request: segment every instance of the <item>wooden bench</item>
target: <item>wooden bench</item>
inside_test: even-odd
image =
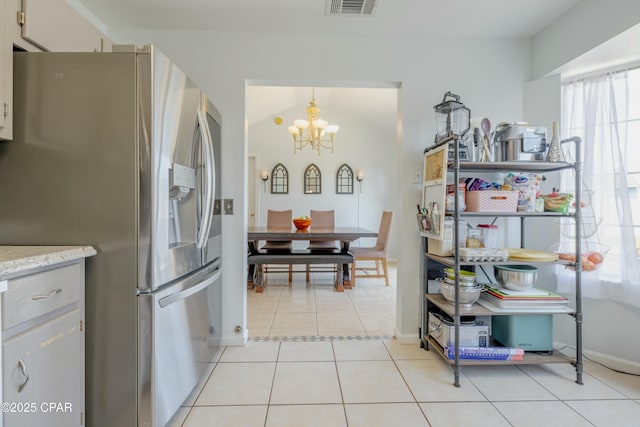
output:
[[[255,288],[257,293],[262,292],[264,287],[264,278],[262,265],[271,264],[337,264],[337,279],[335,287],[338,292],[344,292],[344,271],[349,272],[348,268],[343,268],[343,266],[353,263],[353,257],[351,253],[347,252],[343,252],[339,249],[303,249],[283,250],[262,249],[248,253],[247,260],[249,266],[250,266],[248,282],[249,288]],[[253,266],[259,268],[250,268]]]

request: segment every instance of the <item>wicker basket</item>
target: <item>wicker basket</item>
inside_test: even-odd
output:
[[[484,191],[468,191],[466,194],[466,210],[469,212],[517,212],[518,195],[518,191],[486,190]]]

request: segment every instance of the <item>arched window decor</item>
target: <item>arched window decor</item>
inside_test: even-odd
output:
[[[314,164],[310,164],[305,170],[304,175],[304,194],[321,194],[321,173],[318,167]]]
[[[345,163],[341,165],[338,169],[336,177],[336,194],[353,194],[354,190],[354,178],[353,171],[350,166]]]
[[[288,172],[286,168],[283,164],[279,163],[272,169],[271,176],[271,194],[288,194],[288,185],[289,181],[288,176]]]

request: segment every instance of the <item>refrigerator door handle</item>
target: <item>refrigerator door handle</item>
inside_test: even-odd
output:
[[[164,297],[159,300],[159,305],[163,308],[180,301],[185,299],[194,294],[206,288],[219,279],[222,273],[222,269],[218,269],[215,274],[214,274],[205,280],[194,285],[188,288],[173,294]]]
[[[203,153],[205,157],[204,161],[205,181],[205,192],[204,211],[202,217],[201,225],[198,234],[197,245],[200,249],[206,245],[210,230],[211,224],[211,218],[215,194],[215,182],[213,150],[213,146],[205,112],[199,107],[197,113],[203,148]]]

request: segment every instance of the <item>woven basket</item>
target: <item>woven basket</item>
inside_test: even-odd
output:
[[[466,210],[469,212],[517,212],[518,191],[486,190],[484,191],[470,191],[466,193]]]

